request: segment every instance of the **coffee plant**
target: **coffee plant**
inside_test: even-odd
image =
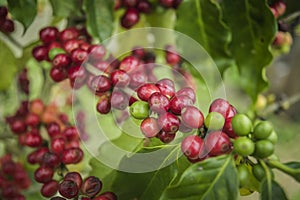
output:
[[[299,34],[300,3],[292,0],[222,0],[72,0],[68,1],[52,0],[0,0],[0,59],[2,63],[0,85],[0,199],[6,200],[41,199],[62,200],[66,199],[83,200],[187,200],[210,199],[217,200],[252,199],[273,200],[298,199],[300,195],[285,191],[292,185],[299,191],[300,173],[300,162],[295,154],[291,156],[291,160],[285,161],[280,157],[286,134],[294,129],[284,130],[281,119],[281,113],[286,113],[291,106],[300,100],[299,94],[283,97],[272,93],[268,71],[279,57],[290,54]],[[290,150],[298,143],[293,141],[283,153],[292,154]],[[288,175],[288,182],[283,180],[282,174]]]

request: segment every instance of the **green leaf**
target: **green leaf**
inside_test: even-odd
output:
[[[37,13],[37,0],[8,0],[8,8],[14,19],[15,19],[22,23],[26,30],[29,26],[30,26],[34,19]]]
[[[56,16],[61,17],[67,17],[71,15],[78,15],[79,12],[80,14],[81,2],[80,0],[70,0],[66,1],[58,0],[50,0],[50,2],[52,6],[53,10],[53,14]]]
[[[276,182],[273,179],[271,182],[271,187],[268,186],[268,182],[266,179],[262,182],[261,195],[261,200],[285,200],[289,199],[287,198],[285,193],[281,186]],[[270,187],[271,189],[271,190],[269,189]]]
[[[234,62],[230,56],[228,49],[229,44],[231,35],[228,29],[222,20],[221,10],[218,4],[211,0],[184,0],[181,4],[177,11],[177,20],[175,26],[176,30],[185,34],[191,37],[203,46],[203,47],[210,55],[214,60],[218,67],[221,72],[224,72],[224,70],[234,64]]]
[[[238,180],[234,160],[230,154],[225,156],[220,156],[208,159],[204,161],[190,166],[182,175],[178,183],[170,186],[165,192],[161,199],[166,199],[170,200],[174,199],[179,200],[197,200],[201,199],[214,200],[220,200],[218,199],[226,200],[226,199],[230,200],[237,199],[238,193]]]
[[[0,40],[0,61],[6,61],[2,63],[2,67],[0,67],[0,90],[4,90],[9,87],[11,83],[13,80],[14,76],[17,71],[16,60],[13,53],[11,51],[7,46],[5,43]]]
[[[95,37],[102,41],[108,38],[112,35],[114,23],[113,9],[114,1],[112,0],[84,0],[83,3],[83,8],[86,14],[87,20],[87,29],[90,34]]]
[[[235,60],[240,74],[240,83],[243,88],[254,101],[259,93],[263,91],[267,86],[268,84],[264,75],[264,69],[272,60],[272,55],[269,48],[276,32],[276,23],[273,15],[265,1],[257,0],[246,0],[242,1],[238,0],[223,0],[221,3],[224,14],[224,19],[231,31],[232,35],[232,41],[230,45],[230,49]]]

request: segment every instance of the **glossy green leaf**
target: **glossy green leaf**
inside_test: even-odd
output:
[[[271,183],[271,187],[268,186],[268,182],[265,178],[265,181],[262,182],[261,195],[261,200],[285,200],[289,199],[287,198],[285,193],[281,186],[275,181],[273,180],[269,183]]]
[[[79,0],[70,0],[66,1],[58,0],[50,0],[51,5],[53,9],[53,13],[55,16],[64,17],[68,17],[68,16],[80,13],[81,5],[81,1]]]
[[[11,51],[7,46],[5,43],[0,40],[0,61],[6,61],[2,63],[2,67],[0,67],[0,91],[3,90],[7,89],[13,80],[14,76],[17,71],[16,60],[13,53]]]
[[[108,38],[112,35],[114,23],[112,22],[114,21],[113,10],[114,1],[112,0],[84,0],[83,3],[83,8],[86,14],[87,20],[87,29],[90,34],[95,37],[102,41]]]
[[[9,11],[12,15],[15,20],[17,20],[22,23],[25,28],[25,29],[29,27],[33,21],[37,13],[37,0],[8,0],[8,7]]]
[[[238,193],[238,185],[237,172],[236,172],[234,160],[231,155],[220,156],[208,159],[204,161],[190,166],[182,175],[179,181],[174,185],[169,186],[160,200],[166,199],[170,200],[174,199],[179,200],[198,200],[202,199],[209,200],[230,200],[237,199]]]
[[[264,68],[270,63],[273,58],[269,48],[276,32],[276,23],[273,15],[265,1],[257,0],[247,0],[243,1],[237,0],[223,0],[221,3],[223,9],[224,19],[231,31],[232,35],[232,41],[230,45],[230,50],[236,62],[240,75],[240,83],[243,88],[254,101],[259,93],[263,91],[267,86],[268,84],[264,74]]]
[[[213,58],[219,69],[222,73],[227,67],[229,67],[235,63],[230,56],[228,49],[229,44],[231,35],[228,29],[222,20],[221,10],[218,4],[211,0],[184,0],[181,4],[177,11],[177,20],[175,25],[175,29],[180,32],[189,36],[198,42],[210,55]]]
[[[292,162],[284,163],[285,167],[281,168],[277,168],[280,170],[288,174],[294,178],[297,182],[300,182],[300,162],[294,162],[296,161]]]

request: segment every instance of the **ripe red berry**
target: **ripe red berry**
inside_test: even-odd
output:
[[[107,95],[101,95],[99,99],[96,106],[97,111],[101,114],[105,114],[109,113],[111,109],[111,105],[109,96]]]
[[[40,183],[44,183],[48,182],[53,179],[52,178],[54,174],[54,173],[53,169],[45,166],[43,166],[39,167],[39,168],[35,170],[34,175],[35,180]]]
[[[157,139],[158,137],[161,141],[161,142],[165,143],[169,143],[173,141],[176,135],[177,134],[172,133],[168,133],[164,131],[160,131],[158,135],[157,134]]]
[[[86,60],[88,56],[88,52],[82,49],[78,48],[79,49],[74,49],[71,53],[71,60],[75,63],[81,63]]]
[[[148,83],[147,83],[143,85],[138,88],[137,93],[138,97],[142,100],[144,101],[148,101],[151,95],[155,93],[160,93],[160,91],[158,87],[154,84]]]
[[[100,195],[100,196],[104,196],[108,198],[108,200],[117,200],[117,197],[115,193],[111,192],[107,191],[109,192],[105,192],[101,194]]]
[[[26,125],[23,120],[19,119],[14,121],[10,124],[10,127],[13,133],[14,132],[16,134],[20,134],[25,132],[27,128]]]
[[[65,164],[75,164],[80,162],[83,158],[83,151],[79,148],[69,148],[71,149],[67,149],[63,151],[62,156],[62,162]]]
[[[134,8],[128,8],[124,14],[121,18],[121,23],[122,27],[125,27],[123,28],[129,29],[134,26],[134,25],[138,23],[140,17],[139,16],[139,12]]]
[[[61,132],[59,124],[55,122],[52,122],[48,124],[46,128],[48,133],[48,134],[51,138],[57,136],[61,134]]]
[[[26,134],[25,145],[26,145],[30,147],[37,147],[41,146],[43,141],[41,136],[39,136],[41,135],[33,132],[29,132],[27,133]]]
[[[170,107],[170,101],[168,97],[160,93],[156,92],[157,93],[153,93],[148,100],[148,101],[150,108],[153,112],[160,113],[164,113],[168,111]]]
[[[37,47],[33,48],[32,53],[33,57],[38,61],[48,60],[48,50],[47,46],[41,45],[39,46],[35,46]]]
[[[40,39],[43,43],[48,44],[56,40],[59,34],[59,32],[57,28],[55,27],[46,27],[40,30],[39,35]]]
[[[185,95],[181,95],[179,96],[175,95],[175,97],[174,95],[170,102],[170,110],[175,114],[180,115],[183,108],[187,106],[192,106],[193,104],[193,103],[192,99]]]
[[[185,156],[191,159],[195,159],[206,156],[205,155],[205,151],[204,142],[199,136],[195,135],[189,135],[191,136],[187,136],[182,142],[181,145],[181,149]]]
[[[160,128],[158,126],[157,119],[151,117],[144,119],[141,124],[140,127],[140,128],[142,132],[145,136],[145,137],[150,138],[157,136],[157,135],[160,131]]]
[[[44,154],[42,159],[42,163],[43,165],[51,168],[55,168],[59,166],[60,162],[60,158],[57,154],[49,152],[48,152]]]
[[[112,108],[119,109],[117,110],[122,110],[126,109],[127,105],[128,107],[129,101],[129,97],[124,92],[120,91],[113,91],[111,96],[110,99],[111,104]]]
[[[176,96],[186,95],[187,96],[193,101],[194,104],[196,100],[196,95],[194,91],[191,87],[185,87],[176,92]]]
[[[90,52],[89,57],[90,60],[91,58],[91,61],[96,61],[94,60],[98,61],[102,59],[106,54],[106,50],[104,46],[102,45],[91,45],[88,50],[89,54]]]
[[[224,154],[231,152],[232,148],[232,145],[228,136],[223,132],[219,131],[215,131],[208,134],[205,139],[205,147],[209,154],[209,155],[214,156],[216,156]]]
[[[147,82],[148,77],[145,73],[144,71],[141,71],[137,70],[139,71],[135,71],[131,73],[130,74],[130,80],[131,78],[130,85],[129,83],[130,88],[134,89],[134,90],[142,85],[146,82]]]
[[[33,113],[29,113],[26,117],[25,122],[27,126],[29,126],[36,127],[39,123],[40,122],[39,117],[38,115]]]
[[[81,187],[81,189],[82,193],[90,197],[94,197],[95,196],[99,193],[102,188],[102,182],[97,177],[93,176],[88,176],[84,181]]]
[[[193,106],[188,106],[184,108],[183,108],[181,113],[181,117],[184,124],[189,127],[192,128],[196,129],[201,127],[202,126],[204,121],[204,117],[201,111],[197,108]]]
[[[69,53],[70,53],[74,50],[80,48],[80,44],[78,40],[76,39],[72,39],[68,40],[63,43],[63,47],[66,52]]]
[[[51,77],[53,81],[58,82],[60,82],[64,80],[68,77],[67,71],[64,68],[60,67],[53,67],[52,69],[51,67],[50,73],[50,77]]]
[[[180,120],[174,114],[166,112],[166,113],[163,114],[159,116],[158,121],[159,128],[161,128],[164,132],[169,133],[173,133],[173,134],[177,132],[179,128],[180,122]]]
[[[77,89],[81,87],[85,84],[85,79],[86,81],[87,76],[85,68],[78,65],[76,66],[74,66],[68,69],[68,78],[69,76],[71,86],[75,89]]]
[[[48,182],[43,184],[42,188],[41,189],[41,194],[45,197],[51,197],[56,194],[57,190],[58,192],[59,185],[58,181],[54,180],[52,180]]]
[[[59,67],[66,68],[70,66],[71,62],[71,61],[70,57],[66,54],[60,54],[56,55],[53,59],[52,62],[53,67]]]
[[[111,82],[109,78],[103,75],[98,75],[100,76],[95,76],[91,81],[91,88],[93,88],[93,91],[97,93],[102,93],[106,92],[110,90],[112,85],[111,86]]]
[[[140,64],[140,60],[134,56],[128,56],[124,58],[123,59],[120,64],[119,69],[124,71],[128,73],[130,73],[136,70]]]
[[[8,14],[8,10],[7,7],[3,6],[0,6],[0,18],[6,18],[7,14]]]
[[[151,11],[151,5],[149,1],[145,0],[140,0],[137,5],[137,10],[142,13],[150,13]]]
[[[71,126],[69,127],[68,127],[64,130],[62,134],[68,141],[75,140],[79,138],[79,134],[76,128],[77,127]]]
[[[81,175],[77,172],[69,172],[64,176],[64,180],[70,180],[76,183],[77,187],[80,188],[82,184],[82,179]]]
[[[44,154],[49,151],[48,148],[44,147],[42,147],[30,153],[27,157],[27,161],[31,164],[42,163],[42,159]]]
[[[173,6],[173,4],[174,0],[159,0],[159,2],[163,7],[168,8],[172,8]]]
[[[110,79],[113,85],[113,86],[120,87],[125,87],[129,85],[130,81],[130,77],[125,71],[121,70],[115,70],[117,71],[112,72],[110,76]]]
[[[79,188],[78,188],[76,183],[74,181],[68,180],[63,180],[59,185],[59,192],[62,196],[67,198],[69,199],[73,198],[77,196],[79,192]]]
[[[174,83],[172,80],[165,78],[166,79],[162,79],[157,82],[156,85],[160,90],[162,94],[170,98],[174,96],[175,92],[175,88]]]
[[[61,154],[65,148],[65,139],[61,138],[53,138],[51,141],[51,150],[52,152],[57,154]]]
[[[14,23],[11,19],[5,19],[0,28],[2,32],[6,33],[10,33],[14,31],[15,30]]]
[[[78,37],[80,33],[79,32],[76,28],[70,27],[71,28],[67,28],[60,33],[60,40],[64,42],[65,41],[73,39],[77,39],[77,37]]]
[[[123,0],[122,4],[123,2],[123,6],[128,7],[135,7],[137,5],[138,1],[139,0]]]
[[[224,127],[223,128],[223,132],[225,132],[228,136],[232,138],[236,138],[237,136],[232,127],[232,118],[234,117],[229,117],[231,118],[227,118],[225,121]]]
[[[209,110],[209,112],[218,112],[224,116],[225,120],[226,120],[229,113],[231,109],[231,108],[230,104],[225,100],[220,98],[215,100],[211,103]]]

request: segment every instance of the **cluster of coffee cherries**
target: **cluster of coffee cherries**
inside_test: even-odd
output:
[[[44,190],[46,192],[53,195],[58,191],[61,196],[55,196],[50,199],[52,200],[56,200],[77,199],[80,197],[81,200],[117,200],[117,196],[112,192],[106,192],[99,194],[102,188],[102,183],[99,178],[98,178],[94,176],[88,176],[87,178],[83,179],[81,175],[77,172],[69,172],[65,174],[63,178],[60,182],[52,180],[43,186],[42,191]]]
[[[237,112],[235,108],[229,102],[225,100],[220,98],[213,101],[210,106],[208,114],[204,120],[203,115],[201,119],[197,121],[202,129],[203,130],[199,131],[200,135],[190,135],[184,138],[181,144],[182,151],[189,161],[193,163],[201,161],[209,157],[212,157],[230,153],[232,151],[232,147],[231,138],[236,138],[237,136],[234,131],[231,123]],[[191,112],[190,114],[191,116],[189,120],[192,121],[197,120]]]
[[[27,96],[29,93],[29,87],[30,81],[29,81],[27,73],[28,73],[28,69],[25,67],[18,75],[17,82],[18,80],[18,85],[21,92],[25,93]]]
[[[151,12],[154,8],[154,3],[149,1],[150,0],[117,0],[114,7],[116,10],[121,8],[125,8],[126,9],[125,13],[121,16],[120,22],[122,27],[129,29],[138,23],[140,19],[140,13],[147,14],[151,13]],[[176,10],[182,1],[183,0],[159,0],[158,3],[161,6],[167,9],[172,8]]]
[[[31,184],[31,181],[27,173],[22,164],[13,160],[11,155],[10,154],[6,154],[0,158],[0,198],[4,200],[25,200],[25,197],[21,194],[22,190],[28,189]]]
[[[10,33],[14,31],[15,29],[13,19],[12,21],[9,17],[8,19],[8,11],[7,7],[3,6],[0,6],[0,31],[4,33]]]

